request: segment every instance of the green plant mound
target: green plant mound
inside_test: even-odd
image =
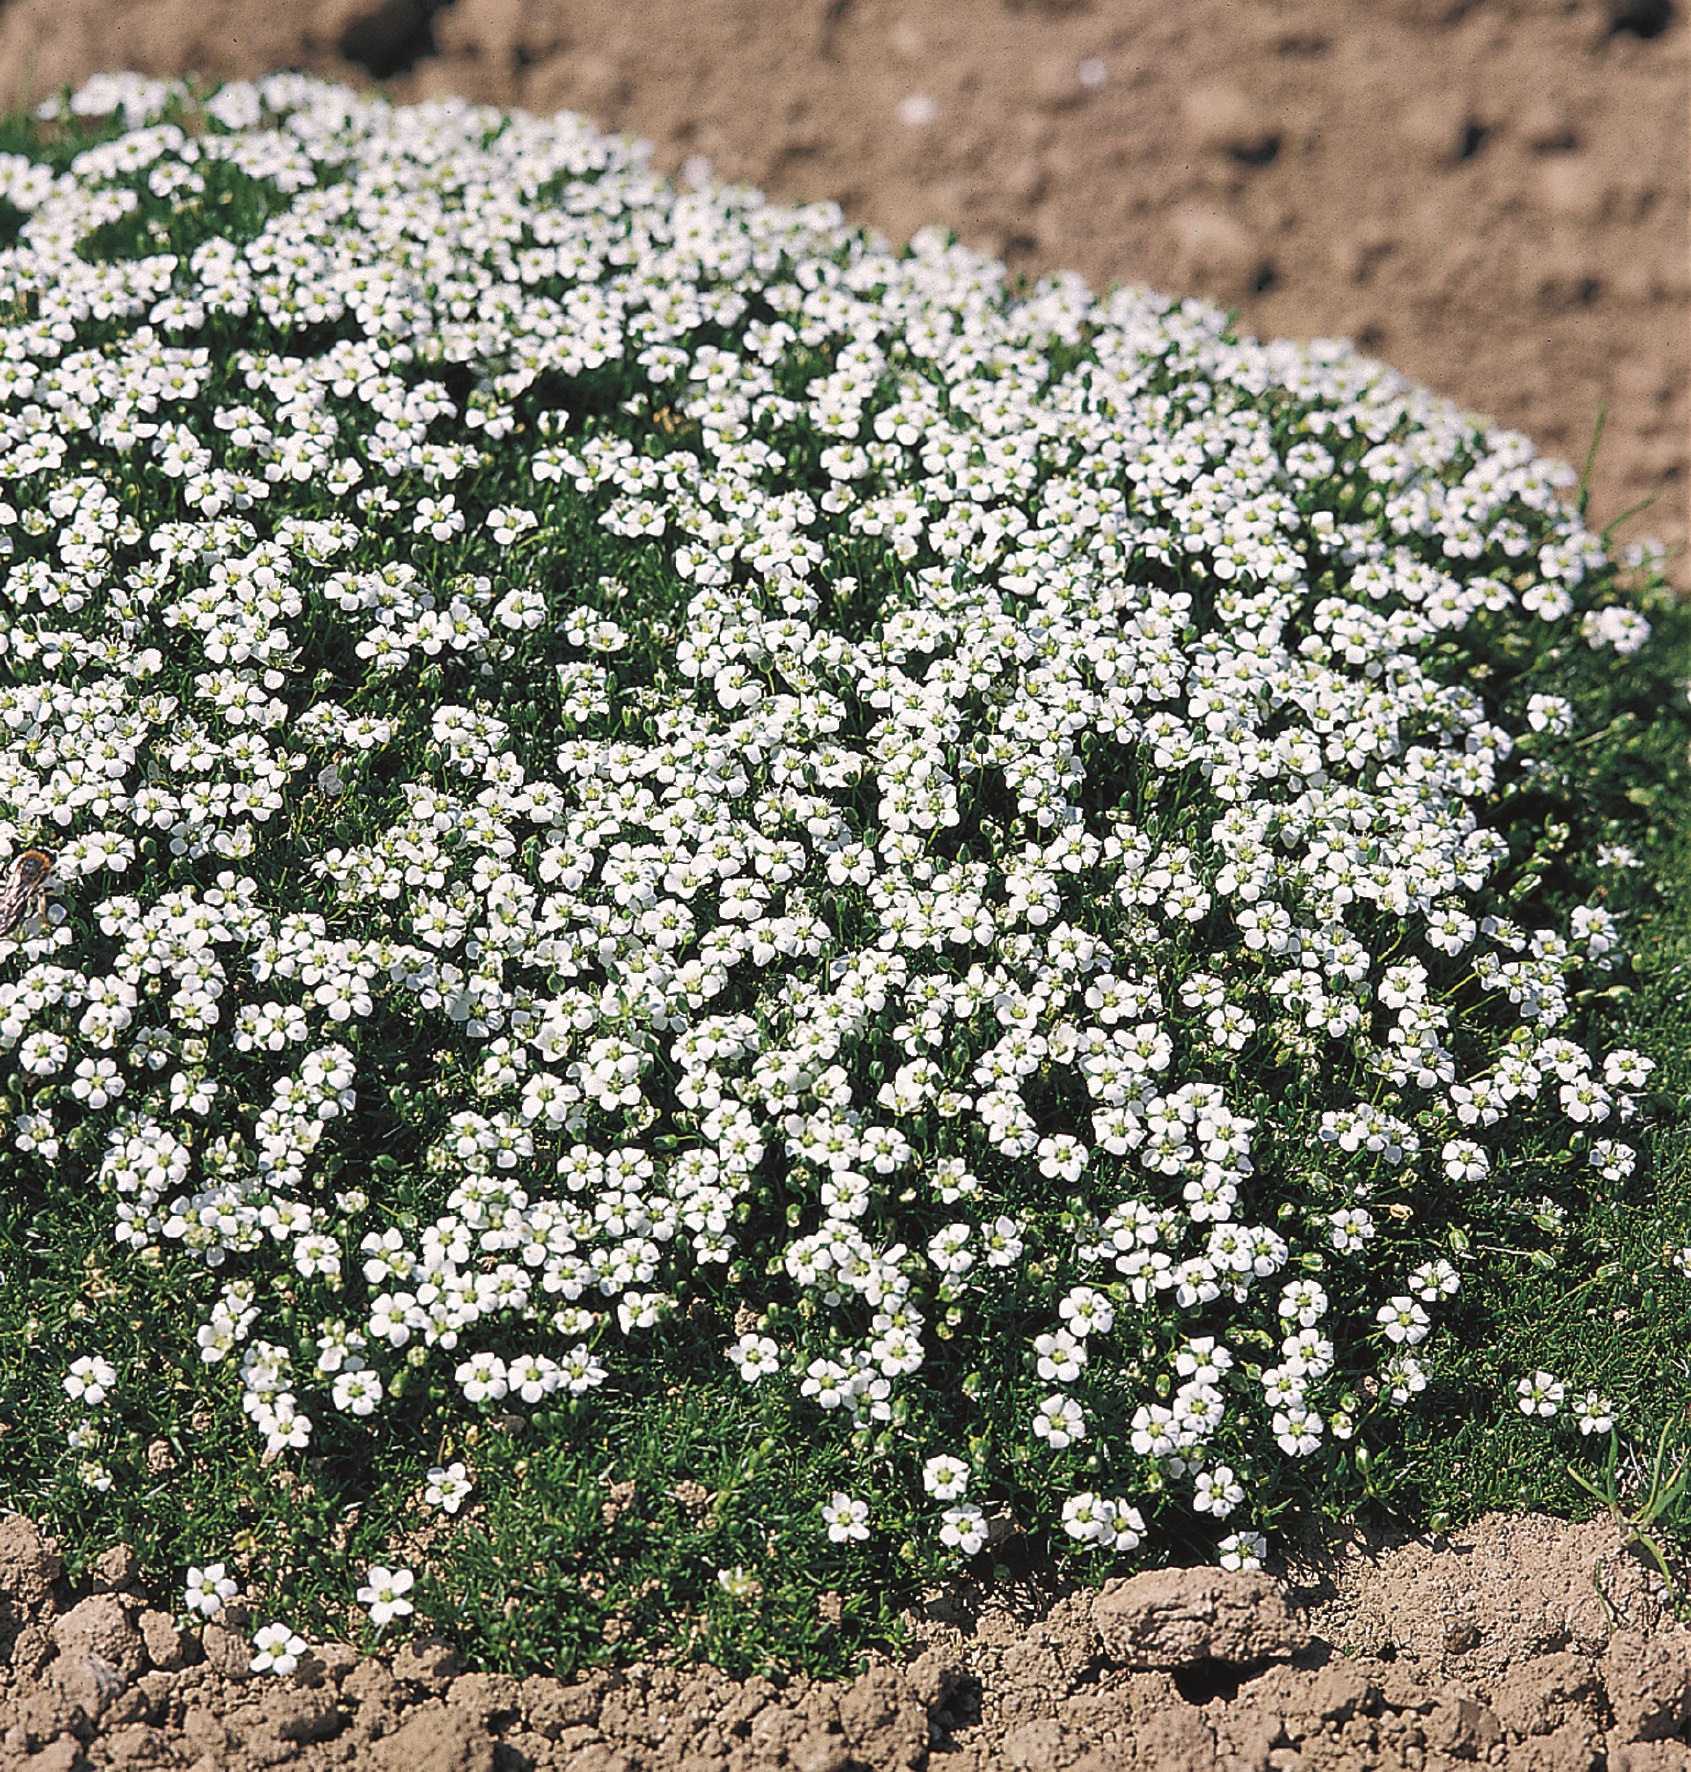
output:
[[[581,120],[388,102],[284,75],[211,95],[129,78],[94,83],[0,157],[15,239],[0,256],[3,332],[0,842],[54,856],[45,914],[18,873],[1,961],[10,1472],[0,1496],[86,1543],[121,1528],[162,1576],[226,1561],[258,1616],[343,1626],[365,1565],[378,1625],[409,1605],[506,1667],[634,1651],[822,1661],[891,1630],[902,1593],[1024,1533],[1097,1572],[1179,1554],[1254,1566],[1286,1511],[1427,1501],[1423,1458],[1441,1420],[1554,1413],[1592,1373],[1474,1369],[1522,1274],[1578,1282],[1568,1223],[1631,1185],[1648,1059],[1601,1018],[1617,995],[1656,778],[1678,752],[1663,654],[1550,465],[1342,345],[1255,344],[1203,306],[1057,279],[1012,292],[997,267],[929,233],[903,251],[744,190],[675,190]]]

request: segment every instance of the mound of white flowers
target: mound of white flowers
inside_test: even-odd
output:
[[[443,104],[408,109],[287,74],[207,98],[130,77],[94,83],[71,106],[108,138],[72,157],[0,160],[11,245],[0,255],[1,849],[54,852],[53,908],[0,944],[7,1158],[43,1200],[92,1189],[125,1273],[178,1299],[181,1343],[134,1358],[73,1330],[70,1440],[94,1489],[112,1480],[102,1415],[172,1373],[242,1397],[254,1454],[290,1460],[405,1409],[442,1425],[663,1387],[703,1354],[733,1396],[786,1397],[793,1440],[841,1448],[862,1480],[816,1496],[816,1531],[859,1542],[902,1510],[963,1552],[983,1546],[996,1503],[1079,1542],[1129,1551],[1158,1519],[1207,1515],[1234,1565],[1260,1555],[1255,1502],[1295,1465],[1388,1445],[1432,1376],[1482,1220],[1627,1177],[1639,1054],[1588,1050],[1570,1005],[1621,957],[1615,917],[1540,889],[1553,856],[1511,852],[1512,805],[1547,794],[1584,731],[1579,690],[1648,638],[1546,462],[1342,346],[1240,343],[1209,308],[1057,278],[1015,295],[994,265],[927,233],[902,251],[744,190],[675,190],[583,122]]]

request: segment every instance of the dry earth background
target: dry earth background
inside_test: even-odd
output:
[[[1605,408],[1590,511],[1600,525],[1652,495],[1654,507],[1622,533],[1685,548],[1691,442],[1691,266],[1687,19],[1666,0],[657,0],[0,0],[0,100],[29,98],[106,68],[241,77],[296,66],[415,98],[452,94],[544,112],[567,106],[650,140],[665,169],[715,172],[797,201],[828,197],[895,238],[937,221],[1018,271],[1079,270],[1098,288],[1124,280],[1218,300],[1265,336],[1350,336],[1403,371],[1580,465]],[[325,1644],[290,1682],[245,1677],[245,1640],[215,1626],[179,1634],[173,1592],[147,1594],[121,1546],[75,1591],[60,1578],[56,1554],[22,1519],[0,1520],[0,1768],[367,1766],[390,1772],[761,1772],[930,1771],[1190,1772],[1504,1765],[1534,1772],[1643,1772],[1691,1766],[1691,1643],[1613,1527],[1491,1517],[1445,1541],[1345,1539],[1265,1577],[1168,1570],[1081,1595],[1025,1583],[937,1595],[913,1623],[911,1660],[841,1685],[732,1683],[706,1670],[630,1668],[572,1686],[467,1673],[449,1647],[425,1645],[377,1662]]]

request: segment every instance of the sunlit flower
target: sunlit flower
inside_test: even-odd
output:
[[[1565,1386],[1550,1373],[1540,1370],[1519,1381],[1516,1387],[1517,1405],[1523,1414],[1549,1417],[1556,1414],[1565,1396]]]
[[[278,1621],[261,1626],[252,1639],[255,1652],[248,1664],[253,1673],[272,1673],[283,1677],[293,1672],[307,1649],[306,1641]]]
[[[459,1460],[447,1466],[434,1466],[429,1469],[423,1499],[430,1505],[439,1507],[448,1514],[455,1514],[473,1489],[474,1485],[468,1476],[465,1465]]]
[[[222,1609],[225,1603],[239,1592],[236,1582],[226,1574],[225,1565],[219,1562],[202,1567],[190,1566],[185,1591],[185,1603],[188,1610],[208,1619],[215,1617]]]
[[[1054,1450],[1060,1450],[1086,1435],[1087,1430],[1084,1412],[1077,1401],[1060,1393],[1054,1393],[1045,1399],[1033,1419],[1032,1428],[1035,1435],[1046,1442]]]
[[[976,1504],[965,1501],[945,1510],[939,1532],[941,1542],[960,1551],[963,1555],[972,1557],[985,1548],[989,1540],[989,1529],[983,1510]]]
[[[415,1610],[413,1604],[406,1596],[414,1585],[414,1573],[408,1569],[391,1570],[385,1567],[373,1565],[367,1570],[366,1583],[356,1591],[357,1602],[368,1609],[372,1623],[380,1629],[396,1618],[408,1616]]]
[[[969,1464],[945,1453],[928,1458],[923,1467],[922,1474],[923,1485],[928,1494],[941,1501],[953,1501],[965,1493],[971,1473]]]
[[[1219,1547],[1219,1561],[1221,1568],[1229,1570],[1251,1570],[1261,1567],[1268,1550],[1267,1538],[1262,1534],[1246,1530],[1229,1536],[1221,1540]]]
[[[824,1524],[831,1542],[839,1543],[867,1539],[869,1535],[869,1507],[867,1502],[836,1491],[822,1510]]]

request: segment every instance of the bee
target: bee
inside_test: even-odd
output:
[[[16,857],[0,891],[0,938],[8,936],[32,911],[39,916],[45,917],[47,898],[46,883],[53,867],[53,855],[40,849],[29,849]]]

